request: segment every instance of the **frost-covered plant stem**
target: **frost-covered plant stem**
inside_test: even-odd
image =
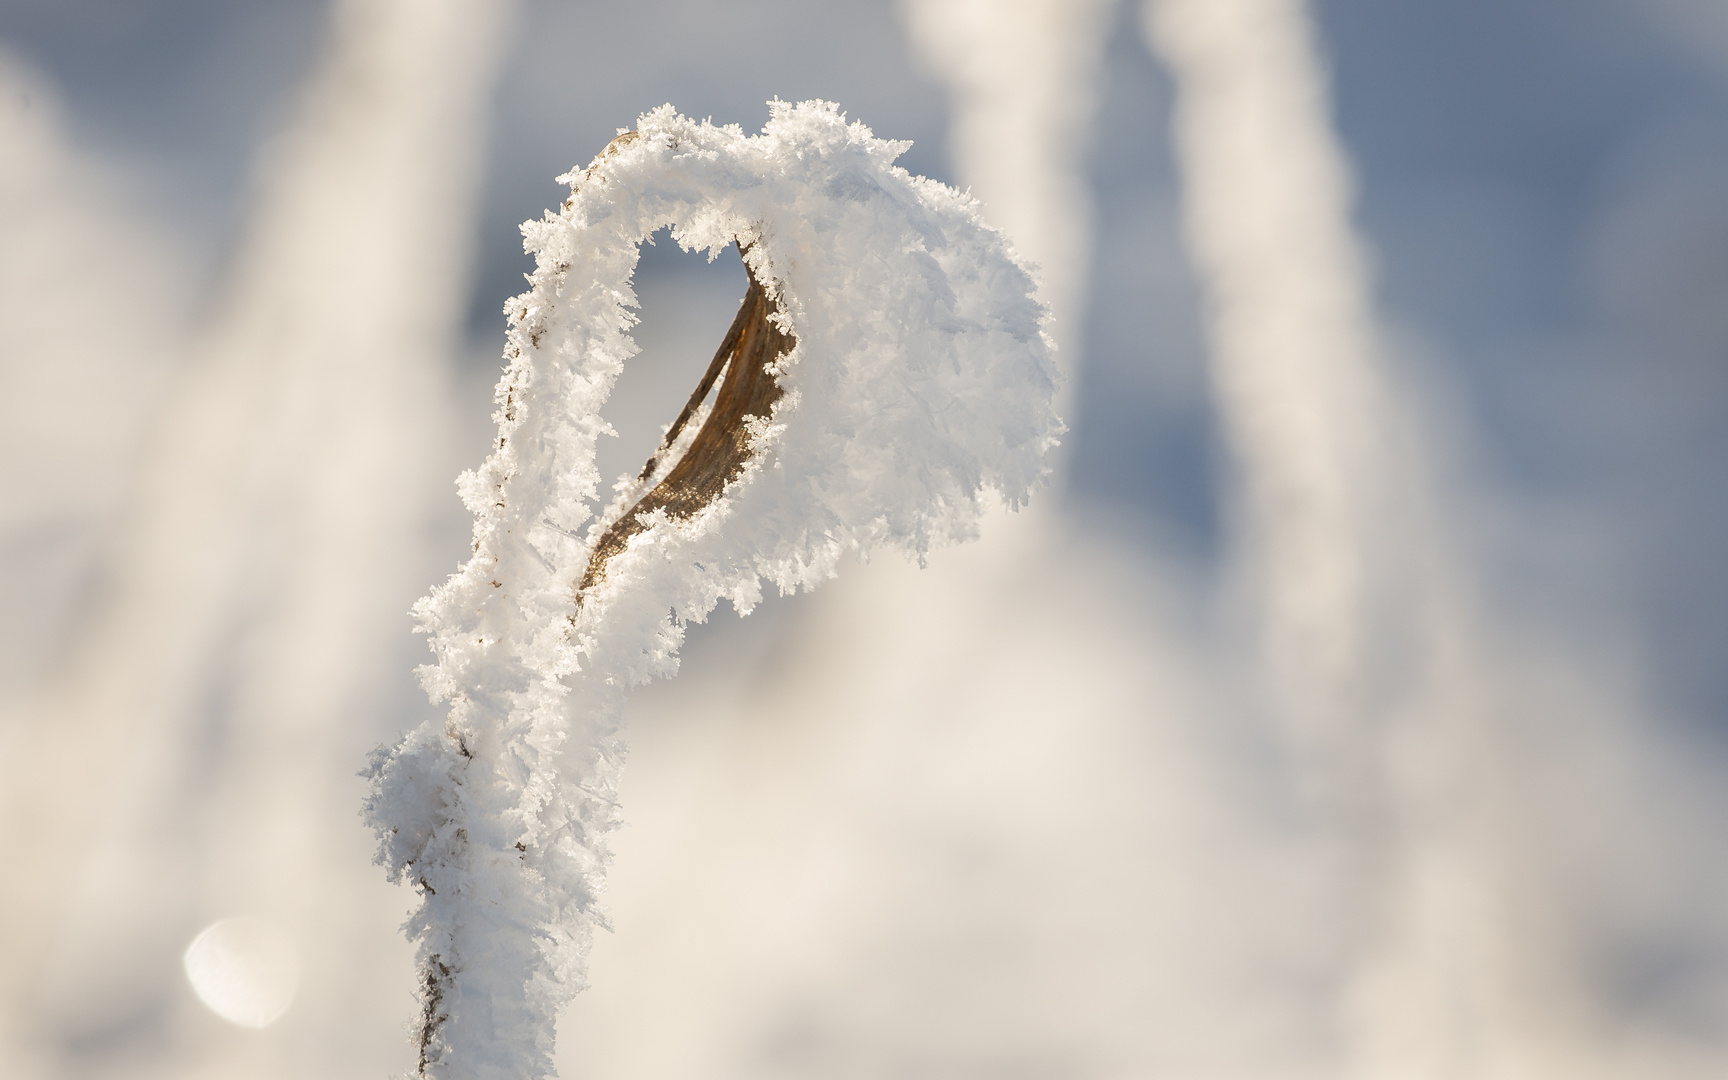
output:
[[[748,613],[766,581],[789,593],[832,577],[842,557],[890,547],[920,558],[933,545],[969,538],[989,501],[1021,505],[1046,473],[1045,457],[1062,429],[1051,407],[1056,378],[1032,281],[999,234],[981,224],[971,198],[892,165],[906,145],[879,140],[828,103],[773,104],[769,125],[756,137],[656,109],[579,174],[560,213],[523,227],[538,264],[530,291],[512,302],[493,453],[458,485],[475,518],[472,558],[415,609],[437,661],[420,672],[430,695],[450,709],[375,758],[368,814],[381,839],[380,861],[423,894],[409,931],[419,942],[423,1001],[419,1072],[436,1077],[536,1077],[550,1074],[555,1013],[581,983],[608,857],[605,837],[616,824],[624,695],[631,686],[674,673],[685,624],[704,619],[721,597]],[[630,280],[642,240],[665,225],[684,248],[716,254],[737,243],[753,287],[705,383],[720,383],[713,406],[694,404],[642,477],[621,482],[613,505],[594,516],[596,438],[608,430],[599,412],[633,345]]]

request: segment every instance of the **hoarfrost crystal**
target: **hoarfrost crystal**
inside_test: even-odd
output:
[[[628,688],[675,673],[685,624],[705,619],[722,597],[748,613],[768,583],[787,594],[831,578],[844,557],[894,549],[919,559],[933,546],[972,538],[989,503],[1021,506],[1046,473],[1045,457],[1063,429],[1052,408],[1056,374],[1033,281],[1001,234],[980,223],[972,198],[893,165],[908,144],[879,140],[828,102],[776,103],[761,135],[688,119],[663,105],[583,170],[565,176],[573,191],[560,212],[523,227],[537,261],[529,291],[508,305],[507,369],[496,390],[498,433],[490,458],[458,483],[475,520],[471,560],[415,608],[437,661],[420,671],[430,696],[450,709],[374,759],[367,814],[380,839],[380,862],[424,897],[408,928],[419,941],[422,988],[420,1073],[440,1077],[549,1076],[556,1013],[582,982],[608,856],[606,836],[617,823],[623,699]],[[753,287],[710,375],[726,374],[719,398],[598,516],[595,441],[608,427],[599,412],[634,346],[631,279],[643,239],[666,226],[680,246],[715,256],[737,243]],[[727,403],[735,408],[704,497],[664,496]]]

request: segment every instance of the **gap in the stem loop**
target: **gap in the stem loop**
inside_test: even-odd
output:
[[[640,321],[631,333],[642,352],[627,360],[602,414],[619,433],[617,438],[601,438],[596,452],[601,480],[597,510],[612,502],[614,484],[621,476],[635,477],[658,446],[664,429],[679,414],[735,315],[749,282],[735,251],[729,250],[710,263],[705,252],[684,252],[663,228],[645,243],[633,283],[640,306],[636,313]]]

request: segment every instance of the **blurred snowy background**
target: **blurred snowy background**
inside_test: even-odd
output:
[[[553,180],[658,103],[756,129],[770,99],[831,98],[882,137],[914,140],[905,167],[971,189],[1042,270],[1070,378],[1070,438],[1047,498],[923,571],[882,564],[692,631],[680,677],[637,694],[606,935],[560,1032],[563,1075],[629,1077],[1707,1078],[1728,1072],[1728,352],[1728,7],[1709,0],[1312,0],[965,0],[596,4],[462,0],[0,0],[0,1055],[7,1077],[377,1077],[410,1069],[411,952],[397,931],[411,896],[384,884],[357,816],[364,754],[424,715],[406,607],[465,554],[467,522],[449,481],[484,454],[506,301],[528,267],[515,226],[563,197]],[[614,395],[615,473],[643,459],[724,332],[744,276],[659,243],[638,270],[642,349]],[[239,915],[275,926],[300,968],[288,1011],[260,1030],[228,1023],[198,1002],[180,957],[203,927]]]

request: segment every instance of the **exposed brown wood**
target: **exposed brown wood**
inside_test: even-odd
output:
[[[728,483],[737,477],[754,453],[746,421],[767,417],[783,391],[768,367],[794,347],[796,340],[769,320],[779,310],[746,264],[750,285],[731,326],[698,386],[640,475],[648,479],[718,380],[721,384],[711,409],[686,452],[656,486],[608,528],[596,546],[577,590],[578,600],[605,575],[606,562],[626,548],[631,538],[647,528],[644,519],[656,509],[675,519],[686,520],[719,498]]]

